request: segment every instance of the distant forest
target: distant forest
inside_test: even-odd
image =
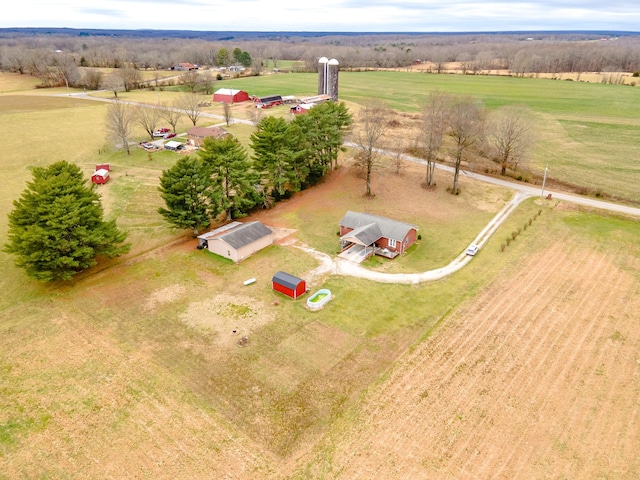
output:
[[[436,74],[448,63],[457,62],[465,73],[504,69],[515,75],[543,73],[598,72],[621,72],[634,74],[640,71],[640,32],[581,31],[462,33],[253,32],[161,30],[109,30],[53,28],[0,28],[0,70],[38,76],[46,87],[66,83],[82,87],[82,75],[70,72],[75,67],[89,67],[146,70],[170,69],[179,63],[186,62],[203,67],[227,67],[238,63],[237,51],[250,60],[249,73],[260,75],[266,67],[275,68],[283,61],[295,61],[298,70],[315,70],[318,58],[324,56],[338,58],[343,70],[373,68],[402,68],[417,63],[429,62]]]

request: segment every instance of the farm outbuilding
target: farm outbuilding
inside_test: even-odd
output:
[[[104,184],[108,182],[110,178],[110,175],[109,170],[102,168],[95,171],[94,172],[91,178],[92,183],[97,184]]]
[[[306,281],[287,273],[279,271],[274,274],[272,281],[273,290],[277,291],[294,299],[297,298],[306,292]]]
[[[239,103],[244,102],[249,100],[250,98],[248,93],[242,90],[238,90],[226,88],[222,88],[214,92],[213,99],[214,102],[228,103],[230,104],[235,103]]]
[[[280,105],[284,103],[283,99],[281,95],[269,95],[271,96],[257,97],[253,98],[254,103],[257,108],[269,108],[273,106]]]
[[[248,222],[244,223],[235,221],[223,226],[205,234],[198,236],[199,243],[198,248],[202,249],[206,248],[211,252],[218,255],[232,260],[237,263],[241,261],[273,243],[273,231],[259,221]]]

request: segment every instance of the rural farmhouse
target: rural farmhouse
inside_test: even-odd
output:
[[[205,138],[212,137],[216,139],[224,137],[230,133],[222,128],[217,126],[209,127],[204,127],[194,126],[187,131],[188,141],[189,144],[195,146],[201,146]]]
[[[407,249],[415,243],[417,236],[417,227],[409,224],[370,214],[348,211],[340,221],[340,242],[342,251],[355,249],[361,253],[361,257],[366,258],[374,254],[390,258],[405,253]]]
[[[232,260],[237,263],[251,255],[273,243],[273,231],[260,222],[256,221],[244,223],[235,221],[197,237],[199,241],[198,249],[207,249],[211,252],[221,256]]]

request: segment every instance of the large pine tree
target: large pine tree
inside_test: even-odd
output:
[[[293,145],[292,137],[289,130],[289,126],[284,119],[275,117],[266,117],[260,121],[250,139],[254,155],[254,166],[260,173],[262,177],[267,183],[267,193],[278,197],[283,196],[296,180],[293,165],[295,159],[300,150],[297,145]]]
[[[260,198],[256,190],[256,186],[259,182],[259,178],[253,170],[246,151],[240,143],[231,134],[217,140],[211,137],[205,139],[203,144],[198,153],[211,170],[211,179],[213,183],[213,188],[220,192],[221,209],[227,213],[227,220],[243,216],[259,202]]]
[[[210,226],[212,218],[216,217],[221,212],[219,192],[212,188],[211,171],[208,165],[201,158],[188,156],[182,158],[170,169],[163,171],[160,180],[160,188],[161,196],[165,202],[166,208],[161,207],[158,211],[166,220],[177,228],[186,229],[192,229],[196,236],[200,231]]]
[[[45,167],[37,167],[32,170],[33,178],[19,199],[14,202],[14,209],[9,215],[8,241],[3,250],[16,256],[15,263],[31,277],[41,281],[70,280],[79,272],[96,265],[98,256],[114,257],[127,252],[131,246],[124,243],[127,234],[119,231],[114,221],[104,221],[102,207],[94,186],[88,185],[79,167],[64,160]]]

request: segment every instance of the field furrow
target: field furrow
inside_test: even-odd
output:
[[[563,240],[524,262],[522,270],[509,281],[499,281],[461,309],[439,331],[403,359],[386,382],[367,401],[360,424],[345,436],[333,459],[341,478],[480,478],[543,478],[559,475],[582,478],[597,475],[636,473],[639,465],[631,446],[637,443],[638,404],[636,399],[639,386],[637,353],[631,348],[639,339],[633,328],[633,311],[638,311],[638,280],[620,268],[606,255]],[[622,310],[619,305],[621,297],[628,300]]]

